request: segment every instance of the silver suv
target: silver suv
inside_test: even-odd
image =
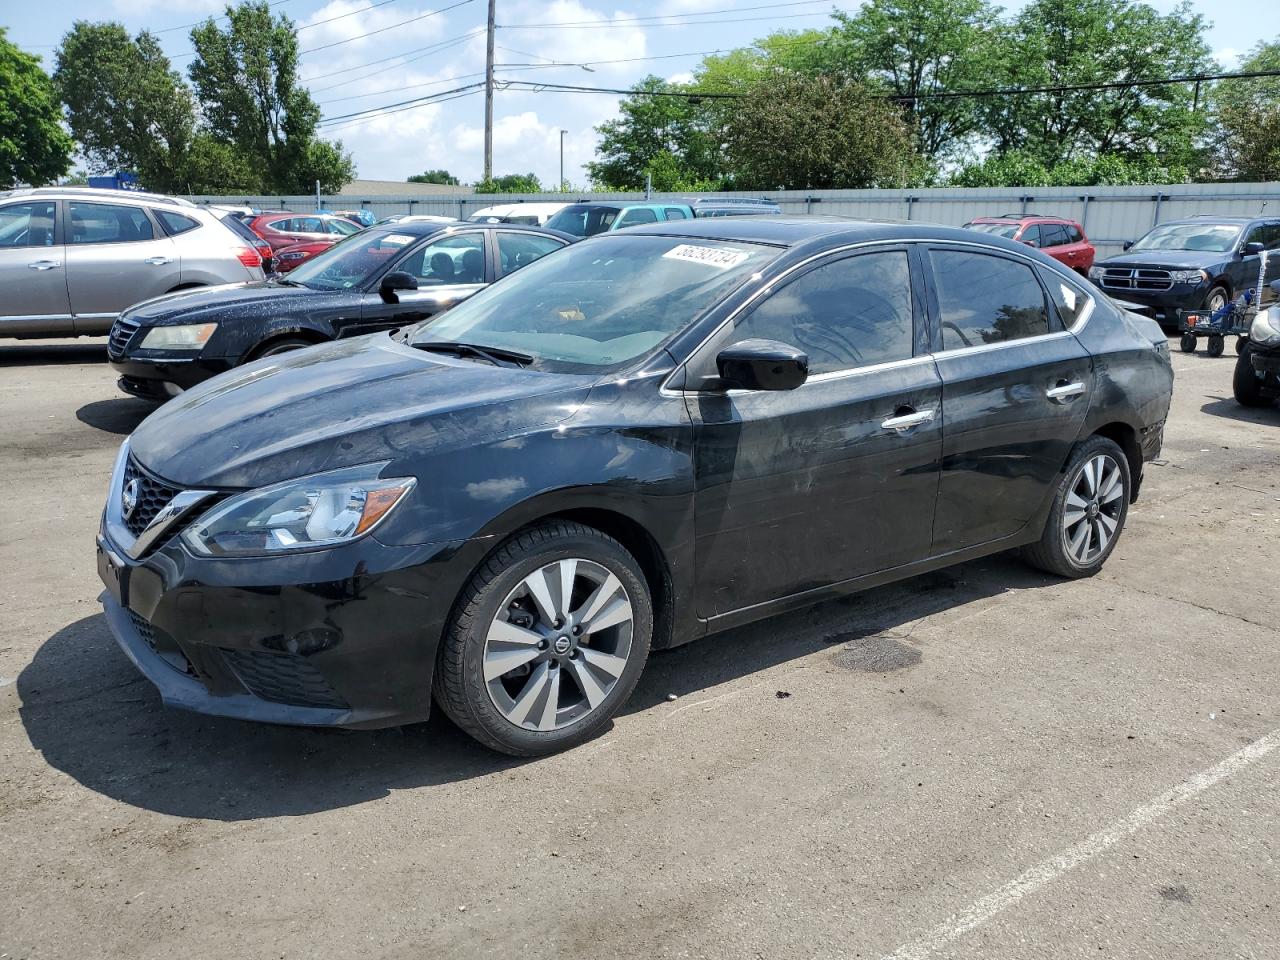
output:
[[[42,188],[0,192],[0,337],[106,335],[115,317],[131,304],[179,289],[263,279],[260,255],[219,220],[217,214],[180,199],[151,194],[86,188]]]

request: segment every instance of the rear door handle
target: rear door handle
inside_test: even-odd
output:
[[[1058,385],[1046,391],[1046,397],[1056,403],[1066,403],[1085,392],[1085,385],[1079,381],[1071,382],[1059,381]]]
[[[164,256],[155,256],[146,258],[144,262],[150,265],[166,265],[172,263],[174,259]]]
[[[894,416],[882,421],[881,427],[886,430],[892,430],[902,434],[915,427],[931,422],[935,418],[936,412],[933,408],[928,410],[916,411]]]
[[[61,266],[61,261],[45,260],[40,260],[28,264],[29,269],[43,271],[53,269]]]

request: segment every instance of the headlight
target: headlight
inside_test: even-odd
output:
[[[373,464],[293,480],[235,495],[204,514],[183,533],[183,542],[200,556],[258,556],[337,545],[356,540],[375,528],[417,483],[413,478],[377,479],[377,473],[386,464]]]
[[[1104,273],[1104,268],[1100,266],[1092,266],[1088,271],[1088,279],[1095,281],[1100,281]]]
[[[144,349],[190,350],[197,351],[202,349],[217,329],[218,323],[169,326],[159,326],[149,329],[140,346]]]
[[[1197,283],[1209,280],[1209,276],[1204,270],[1175,270],[1170,272],[1170,276],[1173,282],[1178,283]]]
[[[1249,334],[1249,340],[1260,345],[1269,347],[1280,346],[1280,312],[1274,307],[1258,314],[1252,323]]]

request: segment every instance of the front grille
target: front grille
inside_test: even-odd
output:
[[[116,319],[111,328],[107,347],[109,356],[114,359],[120,359],[141,325],[137,320],[131,320],[121,317]]]
[[[347,709],[348,705],[331,687],[320,672],[304,658],[295,655],[253,651],[223,649],[223,655],[240,680],[251,693],[264,700],[293,706]]]
[[[1101,284],[1104,288],[1126,290],[1162,291],[1171,289],[1173,283],[1170,271],[1161,269],[1108,267],[1104,269]]]
[[[169,635],[156,628],[148,621],[132,610],[128,610],[129,615],[135,629],[147,645],[170,667],[181,673],[194,676],[195,672],[193,666]]]
[[[121,494],[132,482],[137,481],[136,503],[133,509],[124,519],[125,524],[133,536],[138,537],[157,515],[180,491],[147,474],[141,469],[131,455],[125,467]]]

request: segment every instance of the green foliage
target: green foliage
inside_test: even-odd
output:
[[[481,194],[504,193],[542,193],[544,189],[536,175],[532,173],[525,174],[510,174],[477,182],[474,186],[475,192]]]
[[[149,188],[166,192],[186,189],[188,156],[194,135],[195,119],[191,95],[178,73],[172,69],[155,36],[145,31],[132,39],[122,24],[76,22],[57,50],[54,78],[66,108],[67,123],[93,171],[102,173],[123,170],[136,172]]]
[[[247,0],[226,10],[227,25],[223,29],[211,18],[193,29],[191,37],[197,55],[189,69],[203,121],[213,138],[234,146],[235,152],[258,171],[264,190],[281,193],[310,193],[319,179],[322,192],[335,192],[355,177],[354,163],[341,146],[316,139],[320,111],[307,90],[297,85],[298,45],[293,23],[283,15],[275,19],[266,0]]]
[[[61,118],[55,86],[41,67],[37,58],[22,51],[7,39],[5,29],[0,26],[0,189],[22,183],[43,185],[54,181],[70,169],[73,144],[60,125]]]
[[[1185,166],[1165,164],[1153,157],[1124,158],[1114,155],[1067,158],[1047,166],[1032,152],[1015,150],[989,155],[984,161],[964,166],[950,180],[952,185],[966,187],[1029,187],[1162,184],[1185,182],[1190,179],[1190,171]]]
[[[1280,181],[1280,76],[1245,80],[1220,82],[1211,95],[1218,119],[1219,140],[1215,145],[1215,159],[1218,172],[1225,177],[1249,181]],[[1270,43],[1259,43],[1240,67],[1242,72],[1280,70],[1280,41]]]
[[[407,178],[407,182],[428,184],[459,185],[461,181],[446,170],[442,169],[428,170],[421,174],[412,175]]]
[[[871,97],[863,86],[833,75],[808,76],[793,72],[780,72],[754,82],[743,99],[731,101],[722,134],[735,189],[853,188],[902,185],[911,179],[918,166],[911,130],[896,107],[888,101]]]

